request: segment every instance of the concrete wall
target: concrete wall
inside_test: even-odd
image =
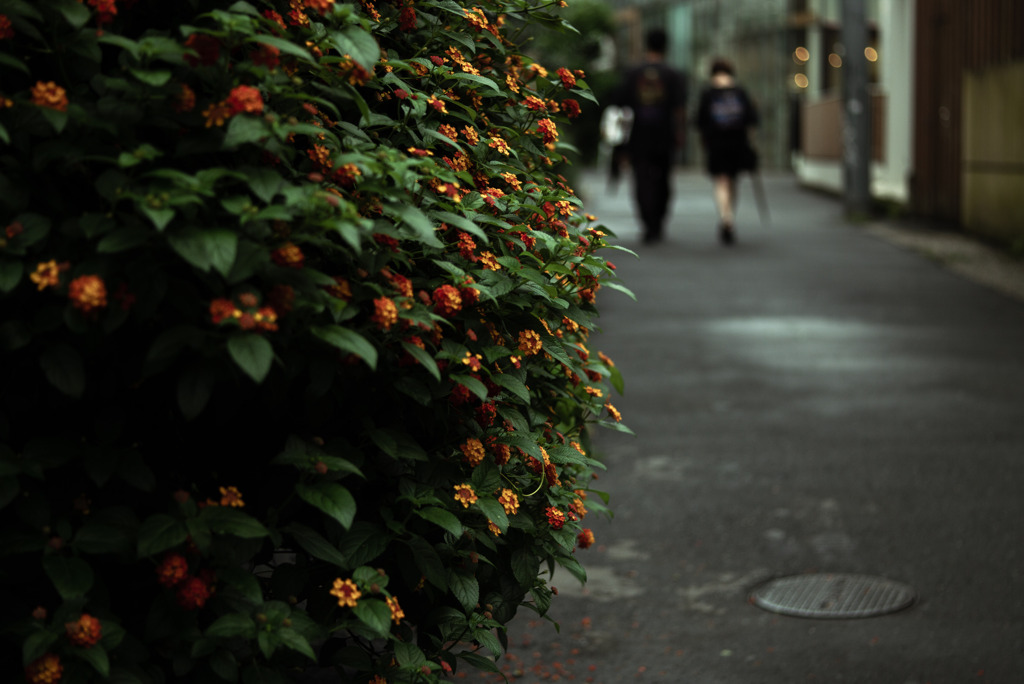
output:
[[[1024,87],[1024,60],[1006,65],[965,72],[963,86],[963,178],[961,200],[962,222],[967,230],[1011,243],[1024,240]]]

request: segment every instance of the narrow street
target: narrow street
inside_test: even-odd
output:
[[[588,518],[598,543],[578,552],[591,578],[585,590],[564,572],[553,578],[559,592],[551,614],[561,631],[524,610],[510,630],[510,653],[500,663],[518,681],[645,682],[703,684],[791,684],[799,681],[910,684],[1015,683],[1024,675],[1024,496],[1024,302],[957,274],[935,260],[879,236],[889,228],[848,225],[837,198],[801,189],[789,174],[765,177],[772,226],[760,225],[748,178],[743,180],[736,246],[718,245],[709,181],[692,171],[679,174],[666,241],[653,246],[641,245],[627,183],[610,190],[603,178],[587,175],[579,185],[588,209],[618,234],[617,243],[640,254],[609,256],[638,301],[607,289],[601,293],[602,331],[590,344],[615,360],[626,379],[626,395],[611,398],[637,436],[599,431],[595,443],[608,468],[596,486],[610,493],[614,519]],[[769,579],[808,573],[852,573],[908,584],[918,596],[911,607],[874,618],[812,619],[771,613],[750,603],[751,591]]]

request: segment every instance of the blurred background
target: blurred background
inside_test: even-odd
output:
[[[670,33],[669,63],[688,74],[691,113],[713,57],[725,56],[735,64],[739,82],[754,96],[763,120],[756,139],[764,169],[793,173],[801,184],[837,194],[844,193],[843,154],[844,68],[853,60],[865,60],[870,117],[868,185],[875,210],[916,217],[961,230],[1024,254],[1024,3],[1020,0],[571,0],[563,15],[581,32],[577,41],[537,36],[536,52],[545,64],[584,69],[599,102],[605,103],[623,68],[642,60],[644,32],[662,26]],[[601,105],[592,105],[572,128],[571,141],[579,150],[579,166],[599,167],[605,162],[599,132]],[[843,20],[851,16],[849,4],[866,26],[867,44],[850,50],[843,44]],[[693,128],[680,166],[698,168],[702,160]]]

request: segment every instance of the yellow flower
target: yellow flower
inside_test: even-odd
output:
[[[223,486],[218,488],[222,496],[220,503],[221,506],[236,507],[243,507],[245,505],[240,492],[235,486],[223,487]]]
[[[397,597],[387,597],[386,601],[391,613],[391,617],[395,624],[399,624],[401,619],[405,617],[405,615],[400,606]]]
[[[59,280],[60,267],[54,259],[47,262],[40,262],[37,266],[35,271],[30,276],[31,281],[37,284],[38,290],[41,291],[49,287],[54,287],[58,284]]]
[[[337,577],[334,581],[332,590],[328,593],[338,598],[338,605],[344,607],[355,607],[361,595],[361,593],[356,584],[350,579],[343,580]]]
[[[456,492],[453,498],[462,504],[464,508],[467,508],[479,499],[471,485],[467,483],[454,486],[453,488]]]
[[[534,330],[524,330],[519,333],[518,340],[518,349],[527,356],[538,354],[542,348],[542,342],[540,337]]]
[[[482,443],[479,439],[473,438],[469,438],[465,443],[459,447],[462,452],[466,461],[473,467],[479,465],[483,460],[486,452]]]
[[[608,411],[609,415],[617,422],[621,422],[622,418],[621,414],[614,406],[609,403],[605,403],[605,407]]]
[[[498,501],[503,507],[507,515],[513,515],[518,511],[519,505],[518,496],[510,489],[506,488],[501,491]]]

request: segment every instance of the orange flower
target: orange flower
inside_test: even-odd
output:
[[[551,527],[556,530],[561,529],[564,525],[566,517],[564,512],[555,507],[547,507],[545,511],[548,522]]]
[[[558,133],[556,125],[550,118],[540,119],[538,123],[538,130],[541,134],[543,144],[547,145],[558,141]]]
[[[501,154],[508,156],[510,152],[508,144],[500,137],[496,136],[491,138],[490,142],[488,144],[489,148],[496,149]]]
[[[477,130],[467,124],[463,129],[463,133],[470,145],[475,146],[479,141],[479,136]]]
[[[464,483],[453,487],[456,493],[453,498],[457,501],[462,504],[464,508],[467,508],[478,500],[478,498],[472,486],[468,483]]]
[[[188,563],[183,555],[175,553],[171,553],[166,556],[156,568],[157,578],[158,583],[168,588],[173,587],[180,583],[187,576],[188,570]]]
[[[492,521],[488,518],[488,529],[495,537],[500,536],[501,532],[500,528]]]
[[[180,113],[192,111],[195,106],[196,98],[195,93],[189,85],[182,83],[180,86],[180,94],[173,99],[174,104],[173,106],[174,110]]]
[[[333,581],[333,587],[329,593],[338,598],[338,605],[342,607],[355,607],[362,594],[356,584],[350,579],[342,580],[338,578]]]
[[[66,111],[69,104],[65,89],[59,86],[54,81],[45,82],[39,81],[31,88],[32,98],[32,103],[40,107],[48,108],[60,111]]]
[[[67,635],[72,644],[80,647],[89,648],[96,644],[101,638],[102,629],[100,621],[93,616],[83,613],[77,621],[65,623],[65,626]]]
[[[86,314],[90,313],[107,306],[107,290],[103,281],[98,275],[83,275],[70,281],[68,295],[73,306]]]
[[[325,14],[329,11],[335,0],[304,0],[303,4],[307,8],[320,12],[321,14]]]
[[[438,127],[438,132],[447,137],[453,140],[456,140],[458,136],[458,132],[456,128],[448,124],[443,124]]]
[[[202,113],[206,120],[205,125],[206,128],[223,126],[226,121],[232,116],[232,110],[225,100],[221,102],[210,104]]]
[[[258,114],[263,111],[264,104],[261,94],[257,88],[250,86],[240,85],[231,90],[226,101],[227,106],[230,108],[232,114],[247,113]]]
[[[557,70],[557,72],[565,89],[570,89],[576,85],[576,78],[573,73],[566,68],[562,67]]]
[[[534,330],[524,330],[519,333],[518,340],[518,349],[523,352],[525,356],[536,355],[542,350],[542,342],[540,336]]]
[[[55,684],[60,681],[62,677],[63,667],[60,662],[59,656],[51,653],[47,653],[30,664],[25,668],[26,680],[32,684]]]
[[[611,403],[606,403],[605,407],[608,411],[609,415],[612,417],[615,422],[621,422],[622,418],[621,414]]]
[[[491,251],[482,251],[479,257],[480,262],[485,269],[496,271],[501,269],[501,266],[496,257]]]
[[[397,308],[392,299],[386,297],[374,298],[374,305],[375,311],[370,319],[379,326],[378,327],[385,331],[398,321],[398,313]]]
[[[347,279],[338,276],[334,276],[335,285],[324,287],[325,291],[332,296],[342,300],[349,301],[352,297],[351,287]]]
[[[503,507],[507,515],[512,515],[518,512],[519,505],[518,496],[510,489],[504,488],[497,500]]]
[[[211,319],[214,324],[219,324],[224,320],[233,317],[235,312],[238,310],[230,299],[223,298],[219,298],[212,301],[209,308]]]
[[[211,594],[210,588],[204,580],[199,577],[189,577],[182,582],[178,587],[176,594],[177,604],[186,610],[192,611],[202,607],[209,598]]]
[[[577,546],[582,549],[586,549],[593,545],[595,541],[595,537],[591,529],[585,528],[577,535]]]
[[[220,486],[219,490],[222,496],[220,502],[220,506],[239,507],[243,507],[245,505],[240,492],[237,488],[233,486],[226,487]]]
[[[31,281],[37,284],[38,291],[42,291],[48,287],[55,287],[59,282],[59,274],[63,269],[54,259],[47,262],[40,262],[37,266],[35,271],[30,276]]]
[[[452,316],[462,308],[462,300],[458,289],[451,285],[446,284],[435,289],[432,295],[432,300],[434,304],[434,311],[440,315],[448,317]]]
[[[295,268],[302,268],[304,264],[304,254],[298,246],[292,243],[286,243],[285,245],[273,251],[271,255],[273,261],[280,266]]]
[[[483,460],[486,453],[482,442],[478,439],[474,438],[469,438],[460,448],[464,456],[464,460],[473,467],[479,465]]]
[[[391,617],[395,624],[399,624],[401,619],[405,617],[405,615],[400,606],[397,597],[387,597],[386,600],[387,604],[391,611]]]
[[[535,96],[530,95],[524,99],[523,104],[529,109],[534,111],[545,110],[546,106],[543,100]]]
[[[577,100],[569,98],[565,100],[561,103],[562,109],[570,119],[577,118],[581,112],[581,108],[579,103]]]

